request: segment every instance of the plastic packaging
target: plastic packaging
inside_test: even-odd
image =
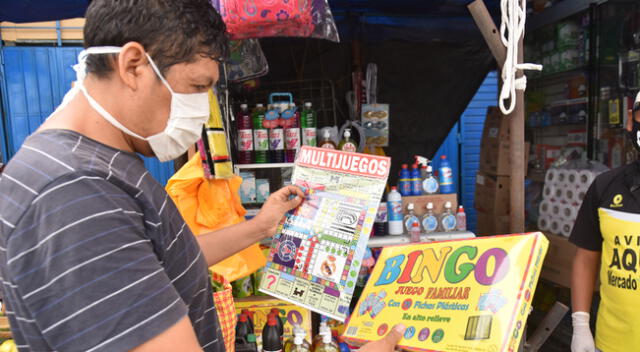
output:
[[[389,235],[401,235],[403,232],[402,204],[402,195],[398,192],[396,187],[392,187],[391,192],[390,191],[387,198],[388,200],[388,219]]]
[[[238,159],[238,164],[248,164],[253,163],[253,140],[252,121],[247,104],[240,104],[240,110],[237,115],[236,119],[237,127]]]
[[[429,195],[438,193],[439,189],[439,183],[437,179],[433,176],[433,169],[431,166],[427,166],[429,167],[426,167],[425,175],[422,184],[422,186],[424,193]]]
[[[279,332],[277,322],[278,318],[270,313],[267,322],[262,332],[262,336],[263,352],[281,352],[283,348],[281,338],[282,336]]]
[[[231,49],[231,54],[226,66],[228,80],[232,82],[240,82],[254,79],[266,75],[269,71],[269,67],[268,62],[265,56],[258,39],[248,39],[237,41],[231,41],[230,45]]]
[[[466,225],[467,227],[466,220],[466,214],[462,205],[460,205],[457,212],[456,217],[456,229],[459,231],[466,231]]]
[[[302,111],[300,120],[302,132],[302,144],[314,147],[317,145],[317,117],[315,113],[312,108],[312,102],[305,102],[303,111]]]
[[[435,232],[438,228],[438,220],[433,211],[433,203],[430,202],[426,205],[427,211],[423,216],[422,219],[422,226],[426,234],[427,233],[431,233]]]
[[[412,195],[417,196],[422,195],[422,182],[420,174],[420,170],[418,164],[414,164],[411,171],[411,179],[410,177]]]
[[[253,135],[254,155],[254,163],[268,163],[269,141],[269,133],[268,128],[264,127],[265,111],[263,104],[257,104],[252,114]]]
[[[450,194],[455,192],[455,188],[453,182],[453,175],[451,167],[445,155],[441,155],[441,161],[439,170],[440,178],[440,189],[441,193],[446,194]]]
[[[327,0],[212,0],[212,5],[218,9],[226,25],[228,31],[232,39],[260,38],[265,37],[309,37],[329,40],[335,42],[339,42],[339,35]]]
[[[412,194],[412,190],[410,178],[411,178],[410,172],[409,172],[407,164],[402,164],[400,172],[400,174],[398,182],[399,191],[402,196],[411,196]]]

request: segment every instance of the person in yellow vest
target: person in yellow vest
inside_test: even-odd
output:
[[[627,165],[607,172],[597,177],[588,190],[580,210],[570,239],[578,248],[573,264],[571,291],[573,332],[571,347],[572,352],[593,352],[640,351],[640,316],[637,310],[640,294],[640,159]],[[640,93],[638,93],[633,109],[633,117],[627,120],[626,129],[633,145],[640,153]],[[598,271],[600,275],[600,302],[597,315],[595,342],[590,327],[590,309]]]

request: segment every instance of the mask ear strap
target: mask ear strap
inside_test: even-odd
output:
[[[148,59],[150,64],[155,72],[159,78],[172,94],[176,94],[175,93],[170,86],[158,68],[155,63],[149,55],[148,52],[146,55]]]

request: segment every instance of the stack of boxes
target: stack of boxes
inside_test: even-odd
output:
[[[504,117],[498,107],[488,107],[483,133],[481,145],[479,170],[476,176],[475,205],[478,221],[477,234],[482,235],[493,235],[510,233],[510,177],[511,173],[509,119]],[[525,148],[525,155],[528,156],[528,142]]]

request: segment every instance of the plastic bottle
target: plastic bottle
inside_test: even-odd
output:
[[[318,332],[313,338],[312,345],[312,350],[314,350],[315,351],[322,342],[323,336],[323,334],[328,333],[330,334],[330,329],[327,324],[327,317],[323,315],[321,315],[321,320]]]
[[[248,164],[253,163],[253,141],[252,120],[247,104],[240,104],[240,110],[237,115],[236,119],[237,125],[238,158],[238,164]]]
[[[451,167],[445,155],[441,155],[441,161],[439,170],[440,178],[440,189],[441,193],[446,194],[450,194],[455,192],[453,181],[453,176]]]
[[[418,164],[414,164],[412,167],[410,175],[410,179],[412,195],[414,196],[418,196],[422,195],[422,181],[420,175],[420,170]]]
[[[249,321],[249,317],[245,314],[241,314],[239,318],[238,322],[236,326],[236,339],[235,343],[236,345],[236,349],[246,351],[250,350],[253,351],[257,351],[257,346],[255,336],[253,331],[253,327]]]
[[[303,110],[301,116],[302,140],[302,144],[305,145],[315,147],[317,144],[317,118],[315,113],[312,108],[312,102],[305,102]]]
[[[337,345],[333,340],[330,332],[321,332],[322,340],[322,341],[314,351],[315,352],[339,352],[339,350]]]
[[[295,161],[296,155],[301,146],[300,119],[300,113],[293,103],[288,105],[288,109],[283,114],[283,123],[285,138],[285,162],[291,163]]]
[[[407,234],[412,234],[412,231],[414,231],[414,224],[418,224],[418,236],[420,232],[420,222],[419,218],[415,215],[415,207],[413,203],[409,203],[407,206],[407,215],[405,215],[403,223],[404,223],[405,230]]]
[[[456,217],[456,229],[459,231],[466,231],[466,214],[462,205],[460,205],[457,212]]]
[[[277,322],[278,318],[270,313],[267,323],[264,328],[262,334],[262,343],[264,352],[282,352],[282,347],[281,334],[279,333],[278,326]]]
[[[392,187],[387,197],[388,201],[387,203],[388,207],[388,223],[389,231],[388,231],[390,235],[401,235],[403,232],[402,202],[402,195],[398,192],[396,187]]]
[[[375,220],[374,225],[374,232],[375,236],[383,236],[387,235],[388,231],[388,205],[383,196],[383,198],[380,203],[378,209]]]
[[[277,319],[277,324],[279,333],[281,337],[281,339],[284,333],[284,325],[282,320],[280,317],[280,310],[276,308],[272,308],[270,314],[273,314]]]
[[[284,352],[310,352],[311,346],[308,341],[305,340],[306,335],[306,331],[298,325],[293,326],[293,337],[287,340],[284,345]]]
[[[427,177],[427,170],[428,166],[426,165],[422,165],[420,170],[420,174],[421,180],[425,180]]]
[[[280,112],[285,109],[279,105],[274,104],[270,106],[266,119],[273,123],[269,129],[269,139],[270,161],[272,163],[284,163],[284,131],[282,127],[279,122],[280,118],[279,117]]]
[[[412,194],[412,190],[410,178],[411,178],[410,172],[409,172],[407,164],[402,164],[400,172],[399,180],[398,181],[399,191],[402,196],[411,196]]]
[[[443,213],[440,218],[440,227],[443,232],[448,232],[456,230],[456,217],[451,210],[452,206],[451,202],[445,202],[445,209]]]
[[[268,157],[269,151],[269,132],[267,128],[265,128],[263,124],[265,119],[265,110],[263,104],[257,104],[252,115],[253,134],[254,156],[254,163],[267,163],[269,159]]]
[[[250,332],[253,333],[254,333],[255,329],[255,326],[253,320],[253,313],[247,309],[246,308],[241,310],[241,314],[245,314],[247,316],[250,328]]]
[[[438,228],[438,220],[434,213],[433,208],[433,203],[430,202],[426,205],[427,211],[423,216],[422,219],[422,226],[425,233],[431,233],[435,232]]]
[[[331,138],[329,129],[325,129],[323,134],[323,138],[320,143],[319,147],[321,148],[332,149],[337,149],[336,145]]]
[[[357,152],[358,146],[356,142],[349,137],[351,137],[351,133],[350,129],[345,129],[344,133],[343,134],[343,138],[340,143],[338,149],[343,151],[352,152]]]
[[[433,168],[430,166],[426,166],[425,176],[422,182],[422,187],[425,194],[434,194],[438,193],[439,188],[439,184],[437,179],[433,176]]]

